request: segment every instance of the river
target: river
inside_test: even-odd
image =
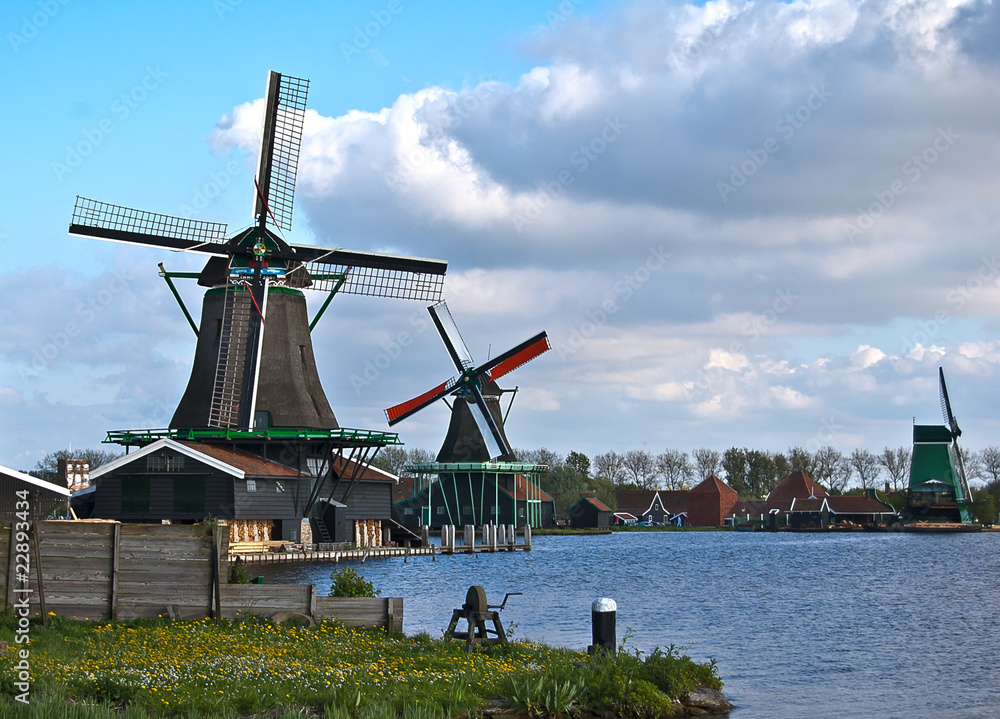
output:
[[[590,605],[598,595],[615,599],[618,606],[618,636],[629,650],[649,651],[655,647],[680,646],[697,661],[715,659],[728,696],[737,705],[731,719],[997,719],[1000,707],[1000,533],[942,535],[835,533],[648,532],[605,535],[534,537],[532,552],[427,557],[372,560],[350,564],[386,596],[404,597],[404,632],[441,636],[453,609],[462,605],[468,585],[483,584],[490,604],[499,604],[505,592],[524,592],[511,598],[501,617],[515,636],[582,650],[590,643]],[[332,564],[303,564],[256,566],[269,583],[316,583],[320,594],[328,594]]]

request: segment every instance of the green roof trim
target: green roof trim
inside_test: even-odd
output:
[[[513,462],[493,462],[481,463],[477,462],[443,463],[432,462],[405,466],[404,470],[420,474],[462,472],[475,471],[500,473],[513,472],[531,474],[540,474],[548,471],[548,465],[531,463]]]
[[[302,291],[296,289],[278,285],[268,285],[268,293],[279,293],[305,297]],[[231,287],[236,289],[236,291],[247,291],[247,287],[240,285],[229,285],[225,286],[214,287],[206,291],[205,295],[221,294]]]
[[[297,439],[302,440],[329,440],[340,441],[348,444],[381,446],[402,445],[396,433],[388,433],[372,430],[364,430],[344,428],[330,429],[302,428],[270,428],[263,430],[247,431],[224,428],[195,428],[193,429],[161,429],[115,430],[108,431],[104,443],[110,444],[133,445],[144,444],[163,439],[198,441],[199,440],[240,440],[244,441]]]

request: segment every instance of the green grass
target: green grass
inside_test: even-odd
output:
[[[556,716],[579,706],[611,709],[624,716],[667,717],[673,709],[669,701],[698,684],[721,686],[713,664],[699,666],[672,648],[646,656],[624,653],[591,657],[572,651],[519,641],[467,655],[463,642],[434,640],[425,633],[408,637],[377,630],[350,630],[335,622],[323,622],[310,629],[286,624],[280,628],[257,616],[217,623],[206,620],[172,621],[164,619],[93,623],[51,617],[48,629],[33,617],[28,646],[31,673],[30,704],[15,703],[17,650],[26,647],[14,643],[14,619],[0,614],[0,640],[8,641],[9,655],[0,657],[0,718],[144,719],[148,717],[283,717],[322,716],[337,719],[443,719],[477,715],[486,703],[499,699],[534,716]]]

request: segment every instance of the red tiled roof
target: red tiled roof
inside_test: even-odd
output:
[[[716,476],[712,474],[689,491],[693,494],[734,495],[738,495],[736,491]]]
[[[615,490],[617,502],[619,508],[625,507],[637,510],[640,514],[646,511],[652,504],[656,491],[654,490]]]
[[[796,470],[791,473],[777,486],[769,493],[766,499],[768,503],[777,500],[790,500],[794,498],[806,499],[812,497],[821,498],[829,496],[825,490],[802,471]]]
[[[595,497],[583,497],[581,501],[585,501],[589,503],[593,506],[600,511],[612,512],[612,510],[600,500]]]
[[[296,477],[300,474],[294,469],[270,460],[264,459],[245,451],[228,446],[222,445],[203,444],[190,442],[181,442],[184,446],[242,471],[249,477]]]
[[[824,499],[800,499],[796,498],[792,503],[790,507],[790,511],[797,512],[819,512],[823,510]]]
[[[832,496],[828,498],[828,505],[833,512],[839,514],[893,514],[894,511],[876,499],[866,496]]]
[[[539,487],[536,483],[528,481],[523,474],[515,474],[515,494],[514,498],[517,500],[523,500],[527,499],[531,500],[554,501],[552,497]],[[505,488],[501,485],[498,485],[500,491],[507,495],[508,497],[512,496],[510,491]]]

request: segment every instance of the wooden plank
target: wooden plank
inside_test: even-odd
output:
[[[211,539],[212,533],[212,525],[185,525],[145,524],[123,523],[123,537],[127,537],[131,540],[144,538],[160,540],[174,537],[185,538],[196,537],[206,539]]]
[[[320,617],[332,617],[342,621],[346,626],[357,627],[363,626],[374,627],[402,626],[402,604],[401,599],[398,613],[392,608],[390,602],[396,598],[361,598],[317,597],[317,612]]]
[[[44,627],[48,628],[49,624],[48,616],[46,608],[44,583],[41,568],[41,558],[39,546],[41,540],[39,528],[39,523],[36,519],[32,524],[32,542],[34,553],[35,572],[36,576],[37,595]]]
[[[9,557],[10,541],[10,525],[13,525],[13,521],[0,521],[0,557]],[[8,583],[8,571],[9,567],[5,566],[2,572],[0,572],[0,592],[4,598],[5,607],[6,609],[6,599]]]
[[[120,523],[110,522],[103,523],[84,521],[62,520],[43,520],[42,529],[44,535],[68,535],[74,537],[82,537],[88,535],[94,535],[107,537],[111,536],[113,526]]]
[[[220,588],[222,581],[219,576],[222,570],[221,566],[222,562],[220,555],[221,551],[220,531],[217,524],[214,528],[212,547],[212,614],[217,622],[222,619],[222,592]],[[226,528],[226,535],[229,536],[229,530]]]
[[[16,534],[16,522],[11,521],[7,532],[9,541],[7,556],[7,565],[5,573],[6,579],[6,587],[4,609],[6,610],[14,606],[15,601],[14,594],[16,575],[16,551],[15,553],[16,544],[15,540]]]
[[[110,598],[109,596],[110,612],[112,620],[117,620],[118,616],[117,609],[118,605],[119,583],[120,557],[121,525],[116,523],[113,528],[111,567]]]

